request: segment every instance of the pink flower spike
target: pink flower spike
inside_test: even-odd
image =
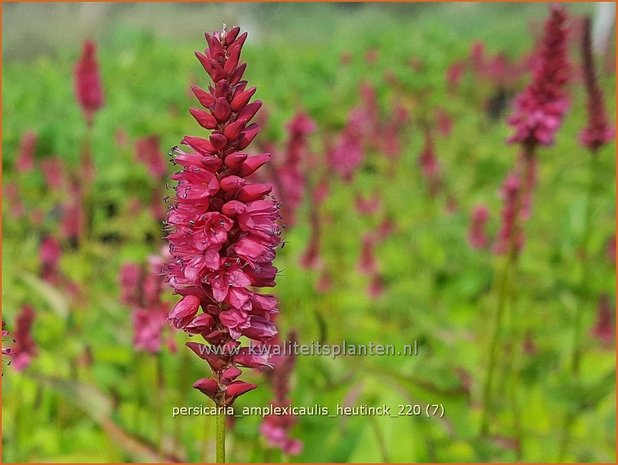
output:
[[[191,113],[202,127],[210,132],[203,137],[185,136],[181,142],[192,148],[193,154],[174,150],[174,160],[183,168],[171,178],[177,181],[176,195],[171,201],[167,221],[170,257],[167,268],[168,283],[182,298],[168,316],[175,327],[203,338],[207,344],[190,342],[186,345],[209,364],[212,376],[199,381],[193,386],[213,399],[217,405],[231,405],[237,397],[257,386],[235,379],[241,374],[238,366],[253,368],[268,365],[268,356],[248,353],[238,340],[245,336],[260,341],[273,337],[277,332],[272,317],[277,313],[277,301],[270,296],[260,296],[259,288],[273,285],[277,270],[272,264],[280,238],[279,204],[265,197],[272,191],[272,185],[255,183],[248,177],[270,161],[270,154],[250,155],[243,152],[259,133],[260,125],[250,122],[262,105],[260,101],[251,101],[257,90],[241,79],[247,65],[240,63],[241,50],[247,36],[236,27],[231,30],[206,34],[207,50],[195,54],[212,81],[207,91],[193,86],[193,92],[205,110],[192,109]]]
[[[484,248],[487,246],[488,240],[485,229],[487,221],[489,217],[489,211],[485,205],[478,205],[472,210],[470,225],[468,235],[468,239],[470,246],[474,249],[479,250]]]
[[[597,82],[592,46],[591,31],[591,21],[590,17],[585,17],[583,26],[582,48],[584,83],[586,88],[588,120],[585,128],[580,134],[580,143],[594,153],[602,146],[609,143],[615,136],[615,132],[614,125],[609,122],[605,108],[603,93]]]
[[[164,155],[159,148],[159,137],[154,135],[137,140],[135,147],[138,161],[145,165],[154,179],[159,180],[164,178],[167,172]]]
[[[12,350],[13,364],[14,369],[18,371],[22,371],[27,368],[38,353],[38,348],[31,334],[31,328],[35,318],[35,314],[33,308],[28,305],[24,305],[16,320],[15,327],[15,343]]]
[[[433,138],[430,130],[426,128],[424,135],[424,146],[418,158],[418,162],[421,168],[421,172],[426,182],[428,192],[431,197],[436,196],[442,188],[443,184],[440,164],[436,156],[434,147]]]
[[[597,317],[596,323],[592,331],[593,334],[604,347],[610,347],[615,340],[615,325],[614,318],[615,312],[612,306],[610,298],[607,294],[603,294],[599,299]]]
[[[44,177],[47,188],[52,191],[60,190],[66,182],[64,173],[65,173],[62,159],[56,156],[44,158],[41,162],[41,170]]]
[[[540,46],[538,60],[533,72],[532,83],[514,99],[514,110],[507,122],[515,129],[509,141],[523,144],[527,146],[544,145],[553,145],[555,135],[569,106],[569,101],[566,89],[571,74],[569,64],[567,60],[567,30],[566,25],[567,17],[564,6],[557,4],[551,6],[550,15],[545,24],[545,32]]]
[[[138,305],[139,297],[139,288],[141,277],[141,268],[135,263],[126,263],[121,267],[119,276],[120,278],[121,296],[120,300],[125,304],[133,306]]]
[[[58,276],[58,267],[62,252],[59,242],[53,236],[47,236],[42,240],[39,253],[42,267],[42,277],[47,281],[53,281],[54,278]]]
[[[32,131],[27,131],[22,137],[20,142],[19,151],[16,163],[16,169],[20,172],[26,172],[31,171],[34,167],[34,155],[36,148],[38,137],[36,133]]]
[[[270,415],[265,417],[259,429],[269,446],[279,448],[288,455],[298,455],[302,450],[302,441],[290,437],[292,428],[298,419],[290,413],[282,415]],[[291,389],[291,379],[296,362],[296,355],[283,350],[281,354],[273,357],[273,366],[262,370],[265,374],[275,396],[271,402],[272,406],[283,406],[291,404],[289,393]],[[269,342],[265,344],[271,350],[275,347],[285,349],[284,343],[279,337],[275,337]],[[288,343],[290,347],[297,343],[297,336],[295,331],[291,331],[288,335]]]
[[[521,215],[521,210],[518,204],[521,188],[521,181],[517,175],[512,173],[507,176],[502,187],[502,199],[503,203],[502,216],[502,223],[494,247],[495,254],[518,254],[523,246],[524,238],[519,222]]]
[[[75,67],[74,75],[75,91],[78,102],[84,114],[87,124],[91,126],[94,114],[103,106],[103,93],[98,63],[96,57],[96,46],[91,40],[84,43],[82,55],[77,63]]]

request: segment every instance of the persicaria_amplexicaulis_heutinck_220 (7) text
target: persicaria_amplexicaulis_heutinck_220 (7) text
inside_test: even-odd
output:
[[[262,105],[261,101],[249,102],[256,91],[255,87],[248,88],[243,76],[247,64],[240,64],[240,53],[247,36],[236,27],[206,35],[207,47],[204,53],[196,52],[197,57],[213,82],[207,91],[195,86],[191,89],[204,109],[193,108],[190,112],[200,125],[211,132],[208,138],[185,136],[181,143],[192,150],[173,149],[173,162],[183,168],[171,178],[177,181],[167,218],[169,248],[171,256],[167,270],[170,285],[182,298],[167,316],[175,327],[191,334],[199,334],[208,344],[190,342],[186,345],[210,365],[212,376],[198,380],[193,386],[222,406],[231,405],[238,396],[254,389],[256,385],[239,380],[240,367],[259,368],[268,365],[268,357],[241,346],[239,339],[243,336],[259,343],[268,341],[278,333],[273,318],[278,312],[278,303],[274,296],[260,293],[255,289],[274,286],[277,270],[272,263],[281,240],[280,205],[269,196],[272,189],[270,184],[250,182],[247,178],[271,159],[269,154],[248,155],[244,151],[259,132],[259,125],[250,122]]]

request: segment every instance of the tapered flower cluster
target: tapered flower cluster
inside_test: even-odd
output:
[[[82,54],[75,67],[74,74],[74,81],[76,97],[84,114],[87,123],[92,125],[93,116],[103,105],[103,92],[98,63],[96,57],[96,46],[91,40],[84,43]]]
[[[309,205],[309,215],[310,237],[306,248],[300,259],[300,264],[303,268],[310,269],[319,269],[322,264],[320,254],[322,227],[320,219],[319,208],[319,203],[315,201]]]
[[[62,190],[63,186],[67,183],[65,172],[66,173],[63,161],[60,157],[51,156],[46,158],[41,161],[41,169],[47,189],[53,192]]]
[[[121,268],[120,273],[121,301],[133,308],[132,318],[133,322],[133,344],[136,351],[154,354],[160,352],[164,342],[166,328],[168,328],[167,321],[168,305],[162,300],[165,283],[164,269],[166,257],[158,255],[151,255],[144,268],[134,263],[127,263]],[[175,350],[175,345],[171,334],[167,341],[170,350]]]
[[[52,235],[44,237],[41,242],[39,252],[41,267],[41,276],[44,280],[53,284],[59,282],[60,275],[59,270],[59,262],[62,254],[62,250],[59,242]]]
[[[297,418],[291,414],[276,415],[267,415],[260,427],[260,431],[266,440],[269,446],[280,448],[286,455],[297,455],[302,451],[303,443],[299,440],[290,437],[290,431],[296,422]],[[289,396],[291,376],[293,372],[296,360],[295,354],[291,353],[283,353],[272,357],[272,368],[266,371],[266,374],[273,390],[274,398],[271,403],[275,407],[284,407],[289,406],[291,402]],[[295,332],[288,333],[288,346],[296,345],[297,337]],[[268,344],[271,347],[275,346],[284,347],[280,339],[277,335],[272,342]]]
[[[16,167],[19,172],[26,172],[32,170],[34,166],[34,156],[37,144],[38,137],[36,133],[32,131],[27,131],[21,138],[18,156],[16,163]]]
[[[392,160],[394,161],[398,159],[401,153],[401,148],[403,144],[401,139],[405,131],[406,126],[410,120],[410,112],[400,103],[397,100],[393,105],[393,109],[388,118],[380,126],[377,131],[379,150]]]
[[[135,145],[137,160],[147,168],[153,181],[154,187],[151,193],[151,200],[150,207],[153,217],[160,221],[164,220],[166,213],[163,205],[161,201],[163,186],[167,173],[167,166],[165,162],[165,157],[160,149],[160,141],[158,136],[153,135],[139,139]]]
[[[433,197],[437,195],[442,187],[442,178],[440,164],[436,156],[434,147],[433,138],[429,129],[426,129],[424,135],[424,146],[418,158],[418,162],[421,168],[422,174],[426,182],[429,195]]]
[[[545,30],[532,80],[528,87],[517,96],[514,103],[514,111],[508,121],[515,131],[508,141],[530,146],[553,144],[555,135],[561,124],[564,115],[568,108],[569,104],[566,88],[570,75],[570,69],[567,59],[567,30],[566,26],[567,16],[563,7],[559,5],[552,5],[550,15],[545,25]]]
[[[135,305],[139,300],[141,276],[142,274],[140,266],[136,263],[129,262],[131,263],[125,263],[121,268],[119,274],[119,281],[121,293],[120,300],[123,303],[127,305]]]
[[[329,162],[331,166],[339,175],[345,181],[350,182],[362,164],[365,154],[363,140],[364,134],[367,127],[367,115],[364,109],[360,107],[356,107],[350,111],[346,125],[340,135],[338,140],[329,157]]]
[[[154,179],[159,180],[163,179],[167,173],[167,169],[164,156],[160,149],[159,136],[153,135],[138,139],[135,145],[135,149],[138,161],[144,165],[148,170],[150,174]]]
[[[367,294],[372,298],[377,298],[384,292],[385,282],[377,258],[376,250],[379,245],[386,240],[393,230],[393,224],[387,217],[379,225],[376,229],[368,232],[363,235],[361,243],[361,249],[357,266],[358,271],[369,278],[369,283],[367,289]]]
[[[504,181],[502,188],[502,199],[503,203],[501,227],[494,245],[494,252],[498,254],[518,254],[524,243],[524,238],[523,233],[518,223],[518,218],[520,214],[520,208],[519,203],[521,188],[521,181],[517,175],[510,173]]]
[[[436,107],[435,112],[436,127],[438,132],[441,136],[446,137],[450,135],[452,131],[453,127],[453,120],[450,114],[444,109],[440,107]]]
[[[602,146],[608,143],[614,138],[615,134],[614,125],[609,123],[605,108],[603,94],[601,89],[598,84],[595,71],[595,65],[593,56],[591,34],[591,22],[589,17],[586,17],[583,25],[582,46],[583,68],[583,73],[587,96],[587,104],[588,120],[586,126],[580,135],[580,140],[581,144],[594,152]]]
[[[286,156],[283,164],[278,169],[278,177],[284,193],[279,193],[283,202],[282,217],[287,227],[293,226],[296,222],[296,212],[302,200],[305,187],[305,178],[302,167],[303,158],[305,157],[308,146],[308,136],[315,131],[315,124],[311,118],[304,113],[298,113],[290,122],[287,126],[289,137],[286,147]]]
[[[323,219],[320,211],[321,207],[329,195],[329,185],[330,179],[327,172],[323,171],[320,175],[320,179],[312,186],[311,199],[309,203],[309,220],[310,234],[307,246],[300,259],[300,265],[304,268],[318,270],[324,275],[324,263],[320,257],[323,229]]]
[[[196,52],[197,57],[213,82],[207,91],[194,86],[192,90],[204,109],[191,109],[191,113],[202,127],[211,131],[210,138],[186,136],[182,141],[191,151],[174,150],[174,162],[183,168],[172,177],[177,183],[167,219],[170,231],[167,237],[171,256],[167,270],[170,285],[182,298],[167,316],[176,328],[200,335],[208,344],[193,342],[186,344],[211,366],[212,376],[198,380],[193,386],[213,399],[217,405],[231,405],[238,396],[257,386],[238,380],[241,371],[238,366],[258,368],[268,364],[267,357],[240,345],[239,339],[243,336],[256,341],[265,341],[278,334],[272,317],[278,312],[278,301],[272,296],[259,293],[254,289],[274,286],[277,270],[272,264],[280,238],[279,204],[267,197],[272,188],[270,184],[252,183],[246,178],[270,160],[270,154],[249,155],[243,152],[258,133],[259,125],[250,122],[262,105],[260,101],[249,102],[256,89],[247,87],[247,82],[242,79],[246,64],[240,64],[240,53],[247,36],[236,27],[230,30],[206,35],[208,47],[205,53]]]
[[[375,251],[377,244],[377,235],[370,233],[363,234],[362,241],[361,252],[357,268],[361,273],[370,275],[376,272],[378,268]]]
[[[379,192],[375,192],[366,197],[359,193],[355,196],[355,204],[356,210],[360,215],[364,215],[368,216],[376,214],[381,210],[382,204]]]
[[[16,320],[15,329],[15,342],[12,350],[13,366],[16,371],[21,371],[28,367],[33,359],[38,353],[38,348],[31,334],[31,328],[35,318],[35,313],[32,307],[28,305],[24,305]]]
[[[358,108],[361,109],[364,119],[364,136],[365,146],[370,149],[378,149],[381,137],[380,116],[379,105],[376,87],[367,81],[363,81],[359,87],[359,91],[361,102]]]
[[[488,239],[486,231],[486,226],[489,216],[489,211],[485,205],[478,205],[472,210],[470,225],[468,235],[468,241],[471,247],[477,250],[487,247]]]
[[[592,330],[592,333],[603,346],[610,346],[615,340],[615,328],[614,317],[615,313],[611,303],[610,297],[606,294],[604,294],[599,297],[597,316],[595,325]]]
[[[463,78],[466,70],[466,61],[461,60],[451,64],[448,68],[445,75],[448,91],[451,93],[456,93]]]
[[[25,212],[25,208],[23,202],[23,198],[20,192],[18,184],[14,181],[7,181],[3,187],[3,193],[5,197],[5,203],[8,204],[10,213],[13,218],[20,218],[24,216]]]
[[[60,227],[62,235],[71,242],[76,242],[78,239],[80,231],[82,231],[86,222],[84,209],[81,200],[81,188],[80,183],[77,179],[72,179],[68,187],[68,191],[70,194],[63,205],[62,212],[61,225]]]

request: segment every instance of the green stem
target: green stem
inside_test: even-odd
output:
[[[226,416],[224,410],[223,412],[221,408],[217,409],[216,422],[216,463],[225,463],[225,428]]]
[[[511,344],[508,367],[510,367],[508,373],[510,381],[510,397],[513,431],[517,444],[515,452],[517,461],[521,461],[523,456],[523,444],[525,438],[522,429],[521,420],[521,412],[518,392],[519,394],[518,365],[518,351],[522,349],[521,346],[523,337],[523,333],[518,330],[518,324],[520,320],[516,302],[514,302],[515,296],[511,286],[509,295],[513,333],[511,337]]]
[[[136,369],[133,380],[135,387],[135,393],[137,393],[137,398],[134,404],[133,417],[133,432],[138,436],[140,431],[139,428],[140,423],[139,414],[139,406],[141,403],[141,399],[142,387],[141,382],[140,369],[141,361],[139,357],[140,352],[133,351],[133,365]]]
[[[207,463],[210,462],[209,457],[209,446],[211,437],[212,429],[212,422],[210,416],[204,416],[205,421],[204,426],[202,431],[203,435],[202,440],[202,446],[200,452],[199,452],[202,459],[203,463]]]
[[[389,463],[390,461],[388,452],[388,448],[385,441],[382,431],[378,422],[374,416],[369,417],[370,422],[375,434],[376,440],[378,444],[382,457],[382,463]]]
[[[568,450],[568,445],[569,443],[571,430],[575,419],[575,415],[571,411],[566,415],[559,443],[558,458],[558,462],[565,462],[564,458]]]
[[[180,369],[178,373],[179,386],[178,393],[178,406],[187,406],[187,390],[183,387],[189,384],[190,366],[191,360],[190,362],[188,351],[183,351],[181,358]],[[175,438],[174,443],[179,445],[182,441],[183,434],[183,422],[181,418],[176,418],[175,429],[174,434]]]
[[[582,318],[587,304],[589,295],[587,284],[589,277],[590,259],[589,244],[592,222],[592,204],[596,187],[596,173],[598,169],[598,157],[595,150],[593,151],[590,158],[589,167],[589,177],[586,195],[586,200],[584,218],[584,230],[581,247],[581,266],[582,264],[581,280],[579,284],[580,302],[575,311],[573,322],[573,341],[569,369],[571,375],[574,380],[579,377],[583,350],[582,345]],[[566,414],[559,445],[558,461],[563,462],[567,452],[573,425],[575,421],[575,413],[571,411]]]
[[[509,271],[509,267],[511,260],[509,255],[502,270],[498,292],[498,302],[494,316],[492,332],[489,347],[489,358],[483,394],[482,405],[481,434],[486,435],[489,430],[489,412],[492,401],[492,391],[493,381],[496,363],[503,316],[506,299]]]
[[[82,144],[79,187],[83,222],[80,224],[79,235],[79,245],[82,249],[90,237],[91,223],[92,219],[91,202],[91,187],[90,183],[92,182],[90,170],[93,170],[93,160],[91,150],[91,144],[93,128],[91,124],[88,123]]]
[[[589,177],[587,193],[586,207],[584,219],[584,235],[582,241],[582,269],[580,287],[580,294],[581,300],[575,312],[573,330],[573,342],[570,368],[571,374],[575,377],[579,375],[582,354],[581,339],[581,330],[582,318],[588,298],[587,281],[589,273],[590,257],[588,246],[590,238],[592,218],[592,204],[594,196],[598,158],[594,152],[590,157],[589,172]]]
[[[162,353],[158,352],[155,356],[156,398],[157,405],[155,406],[156,416],[157,437],[158,451],[160,456],[162,456],[163,450],[163,405],[164,383],[164,371]]]
[[[22,449],[23,444],[21,440],[22,432],[21,434],[22,426],[22,412],[24,404],[23,399],[23,380],[22,373],[15,373],[14,390],[13,396],[14,400],[13,407],[14,405],[14,458],[15,462],[23,461],[25,462],[26,457],[22,455]]]
[[[504,309],[508,300],[512,300],[512,296],[508,295],[509,287],[509,276],[511,272],[511,265],[517,265],[518,251],[512,237],[508,240],[506,258],[499,284],[497,309],[494,315],[494,322],[489,348],[489,359],[483,395],[482,405],[481,434],[486,435],[489,431],[489,412],[492,402],[492,391],[493,381],[498,352]],[[521,233],[523,226],[520,216],[522,211],[522,204],[525,194],[531,195],[534,185],[530,184],[532,180],[531,171],[535,166],[535,145],[525,145],[518,169],[518,176],[523,183],[517,191],[515,201],[515,208],[513,224],[513,234]]]

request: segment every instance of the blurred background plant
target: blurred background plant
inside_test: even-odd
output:
[[[256,118],[263,127],[255,151],[273,152],[273,168],[263,178],[273,183],[289,224],[276,263],[281,272],[274,292],[281,301],[280,332],[301,342],[419,344],[419,356],[282,359],[271,374],[249,373],[254,380],[270,379],[272,390],[264,385],[239,399],[235,408],[289,401],[298,406],[379,405],[444,403],[445,418],[300,416],[296,418],[228,417],[228,454],[230,461],[557,461],[607,462],[615,460],[615,147],[612,142],[595,153],[593,198],[590,192],[590,154],[577,139],[587,123],[585,79],[581,56],[582,16],[597,12],[595,5],[568,3],[568,57],[572,65],[568,112],[552,146],[539,151],[534,210],[524,225],[526,242],[515,265],[516,293],[502,322],[489,428],[481,432],[482,402],[495,293],[490,292],[502,258],[492,253],[503,207],[499,188],[517,160],[518,148],[506,145],[512,98],[529,84],[548,8],[546,4],[152,4],[3,4],[3,319],[13,363],[3,369],[3,461],[213,461],[215,430],[208,416],[171,416],[172,406],[207,405],[204,396],[189,387],[195,379],[207,376],[202,362],[179,348],[189,338],[170,329],[164,318],[175,300],[157,272],[166,258],[161,222],[164,216],[165,180],[173,169],[166,154],[195,125],[187,110],[196,104],[189,85],[208,82],[192,51],[203,48],[203,32],[238,23],[250,35],[244,50],[248,79],[265,105]],[[103,100],[89,124],[74,92],[73,78],[87,39],[93,40]],[[611,125],[615,122],[615,47],[597,31],[595,64]]]

